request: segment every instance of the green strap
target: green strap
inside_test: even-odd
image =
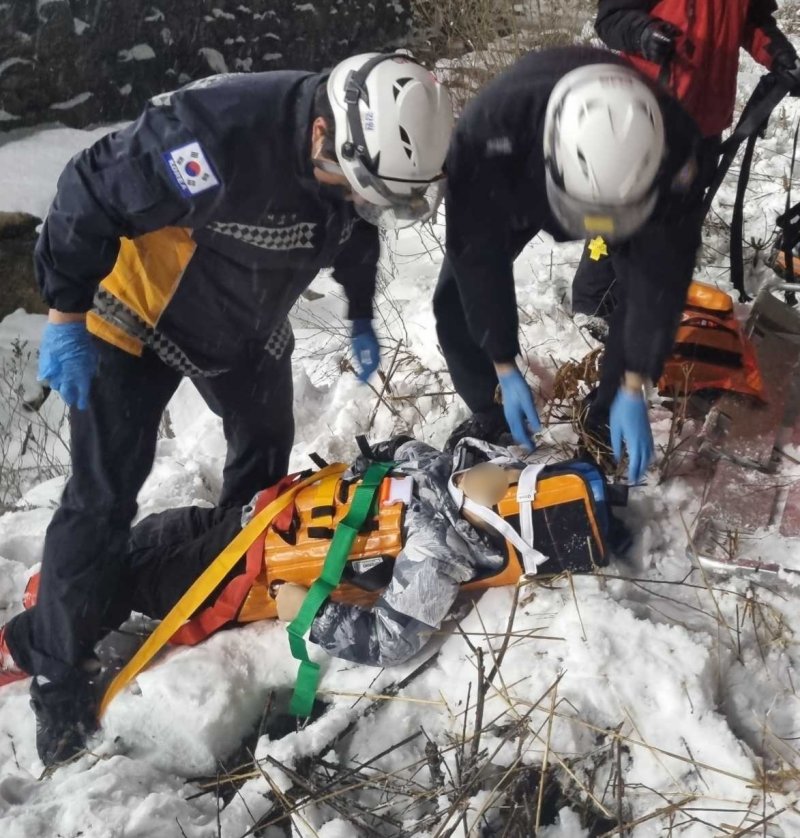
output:
[[[320,608],[340,582],[345,565],[355,539],[369,517],[377,491],[382,481],[396,464],[376,461],[369,466],[354,494],[353,500],[346,516],[337,526],[325,559],[320,577],[311,586],[296,617],[288,627],[289,641],[292,654],[300,663],[295,687],[289,710],[293,715],[306,717],[311,713],[320,675],[320,665],[309,659],[304,636],[309,630]]]

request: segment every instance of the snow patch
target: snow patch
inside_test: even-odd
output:
[[[135,45],[128,50],[123,50],[119,51],[117,57],[120,62],[124,63],[132,61],[145,61],[155,59],[156,53],[150,45],[145,43]]]
[[[84,92],[79,94],[67,101],[51,104],[50,108],[54,110],[67,110],[77,106],[87,101],[92,98],[94,94],[91,92]]]
[[[0,62],[0,77],[5,72],[11,68],[19,65],[34,66],[35,62],[31,60],[17,57],[11,57]]]
[[[229,73],[228,68],[222,53],[215,49],[207,47],[203,47],[198,50],[198,54],[203,57],[211,70],[215,73]]]

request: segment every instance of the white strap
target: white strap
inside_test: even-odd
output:
[[[464,472],[457,472],[452,474],[448,482],[448,490],[452,498],[459,508],[467,510],[485,522],[498,532],[518,550],[522,558],[524,571],[528,575],[536,575],[538,566],[548,561],[548,557],[539,551],[533,545],[532,530],[532,520],[530,525],[531,533],[530,541],[523,537],[503,518],[489,508],[481,505],[466,497],[463,492],[455,483],[455,477]],[[522,474],[531,469],[536,469],[536,475],[542,466],[528,466]],[[535,495],[535,475],[533,481],[533,495]],[[522,505],[519,512],[522,521]]]
[[[519,477],[516,496],[519,505],[520,527],[522,538],[529,545],[534,546],[533,505],[536,494],[538,476],[543,468],[543,464],[529,465],[522,471]]]

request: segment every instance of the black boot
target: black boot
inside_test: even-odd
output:
[[[86,672],[76,670],[74,675],[64,681],[52,682],[34,677],[31,686],[31,704],[36,716],[36,741],[37,751],[42,762],[49,767],[68,761],[85,748],[88,737],[97,729],[96,700],[90,679]]]
[[[451,453],[459,441],[464,438],[474,438],[498,445],[505,446],[512,444],[513,440],[501,405],[496,405],[488,410],[475,413],[455,428],[447,440],[444,447],[445,452]]]

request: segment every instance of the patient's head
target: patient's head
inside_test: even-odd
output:
[[[475,503],[490,509],[496,506],[506,494],[510,486],[517,482],[521,469],[517,468],[505,468],[495,463],[481,463],[456,476],[455,481],[457,486],[463,491],[464,495]],[[477,515],[463,508],[460,513],[472,526],[487,531],[494,532],[493,528]]]

